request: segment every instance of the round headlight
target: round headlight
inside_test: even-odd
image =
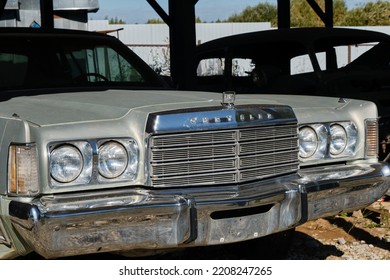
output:
[[[335,124],[330,127],[331,140],[330,145],[330,153],[333,155],[338,155],[342,153],[346,147],[347,145],[347,135],[345,130],[343,126],[336,124]]]
[[[300,157],[305,158],[306,158],[310,157],[314,155],[317,149],[318,141],[317,135],[315,131],[315,130],[310,127],[306,126],[307,127],[302,127],[299,131],[299,153]]]
[[[105,143],[101,146],[99,148],[98,162],[99,172],[103,177],[111,179],[119,176],[126,170],[128,162],[128,155],[127,151],[124,146],[117,142],[113,141],[110,141]]]
[[[69,145],[63,145],[53,150],[50,155],[50,170],[52,178],[59,182],[64,183],[68,183],[73,181],[79,176],[82,171],[83,167],[83,158],[81,153],[75,146]]]

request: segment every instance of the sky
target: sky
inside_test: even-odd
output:
[[[156,13],[145,0],[99,0],[100,8],[98,12],[90,14],[90,18],[95,19],[117,18],[123,20],[127,23],[132,24],[136,23],[141,24],[146,23],[148,19],[155,19],[160,17]],[[244,9],[249,6],[254,6],[260,3],[268,3],[276,5],[277,0],[199,0],[195,7],[196,15],[198,17],[204,22],[216,22],[218,19],[223,20],[234,14],[240,13]],[[344,0],[349,8],[353,8],[370,1],[371,0]],[[157,0],[157,1],[167,12],[168,0]],[[185,2],[189,0],[181,0]]]

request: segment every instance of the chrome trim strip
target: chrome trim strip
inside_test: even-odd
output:
[[[170,133],[203,130],[229,129],[230,128],[258,126],[281,123],[296,123],[297,120],[291,107],[279,105],[245,105],[240,106],[235,106],[234,109],[225,109],[221,107],[195,108],[179,110],[153,113],[149,115],[146,128],[146,132],[150,134]]]

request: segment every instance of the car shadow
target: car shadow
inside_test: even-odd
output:
[[[296,232],[293,240],[285,259],[290,260],[323,260],[327,259],[332,256],[336,257],[340,257],[345,253],[336,248],[336,246],[332,245],[327,245],[322,243],[316,239],[311,236],[301,232]]]
[[[373,236],[368,232],[363,229],[354,226],[354,224],[345,220],[345,219],[337,217],[330,217],[326,219],[333,224],[341,228],[350,235],[354,237],[355,239],[360,240],[364,240],[367,244],[371,244],[375,246],[376,247],[381,248],[386,250],[390,250],[390,243],[383,240],[377,236]]]

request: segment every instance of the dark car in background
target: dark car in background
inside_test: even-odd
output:
[[[311,96],[330,96],[340,98],[341,103],[347,98],[369,100],[376,103],[379,113],[379,144],[380,148],[379,159],[389,161],[390,145],[390,36],[383,33],[349,28],[294,28],[262,31],[230,36],[207,42],[197,47],[197,89],[221,92],[226,91],[234,91],[238,94],[295,94]]]

